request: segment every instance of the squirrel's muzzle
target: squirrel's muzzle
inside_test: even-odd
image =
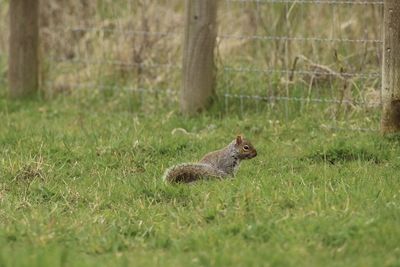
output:
[[[257,156],[257,151],[255,150],[253,151],[249,154],[248,154],[247,158],[250,159],[251,159]]]

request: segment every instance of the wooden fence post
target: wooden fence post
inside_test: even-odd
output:
[[[217,4],[218,0],[186,0],[185,29],[183,52],[183,77],[181,99],[181,111],[186,114],[194,114],[203,110],[209,105],[215,92],[215,75],[214,52],[216,37],[216,24]]]
[[[383,62],[382,85],[382,91],[383,109],[381,121],[381,129],[382,133],[391,133],[400,132],[400,0],[384,0],[384,31]]]
[[[15,98],[30,95],[38,90],[39,58],[38,52],[39,38],[39,26],[38,22],[39,18],[39,0],[10,0],[10,10],[9,8],[10,20],[9,57],[8,70],[9,92],[10,97]]]

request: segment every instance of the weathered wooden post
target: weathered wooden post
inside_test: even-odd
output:
[[[9,92],[10,97],[14,98],[26,96],[30,95],[38,90],[39,58],[39,53],[38,49],[39,45],[39,0],[10,0],[10,10],[9,8],[10,20],[9,57],[8,70]]]
[[[384,0],[384,36],[383,57],[382,90],[383,109],[381,121],[381,129],[382,133],[393,133],[400,132],[400,0]]]
[[[183,51],[183,77],[181,99],[181,111],[186,114],[194,114],[203,110],[209,105],[215,92],[215,75],[214,52],[217,28],[216,24],[217,4],[218,0],[186,0],[186,8],[185,31]]]

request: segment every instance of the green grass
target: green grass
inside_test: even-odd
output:
[[[271,110],[241,114],[237,112],[204,114],[196,118],[180,116],[173,104],[151,107],[128,101],[126,96],[113,95],[86,97],[65,96],[49,101],[6,101],[3,93],[0,99],[0,235],[0,266],[251,266],[400,266],[400,140],[396,137],[386,139],[373,132],[328,131],[318,123],[319,112],[312,112],[284,121],[276,122]],[[239,132],[251,139],[258,150],[258,157],[243,164],[234,180],[200,182],[194,185],[167,186],[162,183],[160,177],[167,166],[177,163],[196,160],[204,154],[227,144]],[[189,134],[178,131],[172,134],[175,128],[185,128]]]

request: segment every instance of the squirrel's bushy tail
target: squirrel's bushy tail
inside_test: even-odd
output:
[[[196,181],[201,179],[218,178],[222,178],[228,175],[227,174],[215,168],[208,164],[196,163],[184,163],[177,165],[171,167],[171,168],[167,169],[162,178],[165,182],[174,183],[188,183]]]

